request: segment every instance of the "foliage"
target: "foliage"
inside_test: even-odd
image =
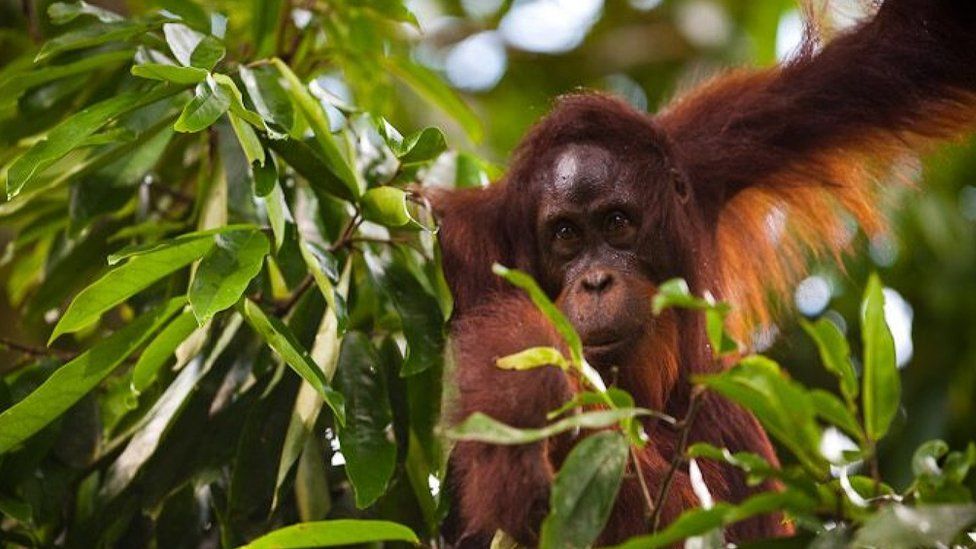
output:
[[[600,430],[575,447],[557,478],[542,543],[554,547],[589,545],[605,520],[633,445],[645,444],[641,417],[682,425],[676,418],[636,407],[628,394],[607,384],[585,363],[576,333],[528,276],[496,266],[497,273],[528,292],[566,338],[569,357],[552,348],[536,348],[501,360],[499,367],[528,368],[557,362],[588,389],[551,414],[552,424],[535,431],[519,430],[477,414],[445,435],[438,427],[442,394],[444,327],[452,302],[437,264],[436,227],[414,184],[482,185],[493,173],[491,165],[467,151],[450,150],[445,132],[478,141],[484,132],[478,117],[438,76],[408,55],[417,20],[400,0],[309,3],[309,18],[299,23],[287,1],[263,0],[224,6],[229,18],[186,0],[163,0],[127,16],[84,3],[31,2],[43,7],[30,31],[44,40],[20,40],[0,70],[0,228],[14,235],[4,255],[6,292],[24,332],[48,340],[46,348],[5,339],[21,360],[0,369],[0,541],[20,545],[198,546],[203,539],[226,546],[319,546],[373,542],[436,543],[451,497],[440,489],[452,438],[519,444],[578,429]],[[853,361],[845,336],[826,318],[806,325],[829,372],[840,379],[841,397],[791,381],[771,359],[749,356],[723,374],[695,381],[752,409],[791,458],[781,470],[755,457],[695,444],[675,466],[696,467],[695,460],[719,458],[745,470],[753,480],[780,478],[786,491],[690,512],[632,546],[660,546],[693,536],[713,541],[720,527],[759,513],[786,509],[804,536],[882,546],[949,542],[974,520],[969,470],[976,462],[976,445],[954,452],[941,440],[923,443],[911,461],[913,481],[897,492],[878,480],[878,446],[896,423],[901,390],[878,281],[870,281],[862,314],[864,362]],[[728,306],[690,295],[680,280],[663,285],[654,309],[678,306],[703,310],[713,348],[726,360],[737,348],[722,328]],[[442,128],[391,124],[393,96],[404,96],[453,120]],[[352,100],[331,92],[323,83],[337,70],[352,90]],[[849,450],[824,452],[824,443],[842,436],[851,437]]]

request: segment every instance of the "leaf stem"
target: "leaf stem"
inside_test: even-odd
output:
[[[677,470],[683,460],[693,422],[698,409],[704,391],[703,387],[695,386],[692,390],[690,403],[685,418],[675,426],[680,430],[680,438],[678,446],[674,451],[672,461],[655,503],[653,518],[652,522],[653,532],[657,532],[659,527],[664,503],[673,484]]]

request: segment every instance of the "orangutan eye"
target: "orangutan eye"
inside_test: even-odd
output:
[[[567,221],[562,221],[555,226],[554,233],[555,240],[568,241],[573,240],[579,237],[579,231],[575,225]]]
[[[613,211],[606,216],[605,223],[606,230],[609,232],[616,232],[624,229],[630,226],[631,223],[629,218],[622,211]]]

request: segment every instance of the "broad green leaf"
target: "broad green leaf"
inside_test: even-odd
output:
[[[226,50],[223,44],[217,38],[208,35],[202,39],[193,51],[190,58],[190,66],[211,70],[223,59],[226,54]]]
[[[736,467],[747,473],[753,479],[762,480],[780,475],[777,468],[773,467],[766,459],[757,454],[749,452],[739,452],[733,453],[724,448],[718,448],[706,443],[697,443],[690,446],[686,453],[690,458],[706,458],[727,463]]]
[[[613,507],[623,476],[629,453],[629,446],[626,438],[618,432],[606,431],[587,437],[575,446],[567,457],[555,479],[550,496],[550,513],[542,524],[540,548],[588,548],[601,533]]]
[[[157,24],[158,20],[148,22],[118,21],[86,25],[75,30],[67,32],[45,42],[35,58],[35,62],[43,61],[61,53],[100,45],[112,42],[121,42],[142,34]]]
[[[243,100],[243,96],[235,81],[230,77],[224,74],[214,73],[213,77],[215,81],[224,91],[231,100],[229,111],[241,119],[256,127],[265,131],[270,131],[262,118],[259,114],[248,109],[245,105]]]
[[[828,392],[818,389],[814,389],[810,391],[811,401],[819,417],[840,428],[860,440],[863,440],[864,434],[854,415],[851,411],[839,398]]]
[[[274,247],[277,252],[284,246],[288,224],[293,222],[286,200],[284,193],[279,185],[276,183],[269,195],[264,198],[264,202],[267,210],[268,220],[271,227],[274,238]]]
[[[440,108],[456,121],[473,141],[478,142],[482,139],[483,130],[479,118],[439,76],[430,70],[408,59],[400,57],[383,57],[384,67],[411,88],[419,95]]]
[[[72,21],[78,17],[84,15],[92,16],[104,23],[108,23],[121,20],[123,18],[116,13],[83,1],[77,1],[70,3],[57,2],[50,5],[47,10],[48,15],[54,25],[62,25]]]
[[[628,418],[653,415],[649,410],[638,408],[622,408],[618,409],[580,413],[538,429],[520,429],[507,425],[479,412],[473,414],[460,424],[448,430],[446,435],[451,439],[483,442],[491,444],[518,445],[536,442],[570,430],[579,429],[601,429],[615,425]]]
[[[816,410],[809,394],[803,387],[787,378],[775,362],[760,356],[750,356],[742,360],[732,368],[722,373],[697,377],[695,381],[721,394],[751,411],[771,435],[792,451],[809,471],[819,474],[826,472],[826,464],[819,451],[821,432],[815,420]]]
[[[174,56],[181,65],[188,67],[198,67],[209,71],[223,58],[225,51],[224,46],[212,36],[205,35],[181,23],[169,23],[162,25],[167,44]]]
[[[130,355],[164,323],[185,304],[185,299],[181,297],[172,299],[159,307],[142,315],[132,323],[113,334],[58,369],[39,387],[23,399],[0,414],[0,454],[4,453],[25,440],[61,415],[111,373],[114,368]]]
[[[343,339],[336,375],[336,381],[346,400],[347,423],[339,432],[339,440],[346,463],[346,471],[355,493],[356,506],[362,509],[370,505],[385,492],[393,473],[396,459],[396,445],[393,439],[392,424],[393,420],[384,373],[378,369],[380,359],[368,338],[360,332],[349,332]]]
[[[274,531],[251,542],[241,549],[294,549],[312,547],[324,547],[341,546],[386,541],[402,541],[419,545],[419,540],[409,528],[392,522],[376,520],[341,519],[297,524]]]
[[[310,93],[305,85],[292,71],[286,64],[276,57],[272,62],[279,71],[288,85],[287,90],[293,102],[300,110],[314,133],[326,166],[346,187],[353,196],[358,196],[360,192],[359,185],[350,165],[342,154],[332,135],[327,115],[321,105]]]
[[[855,536],[852,547],[883,547],[887,549],[910,549],[918,547],[949,547],[957,536],[976,520],[976,504],[944,505],[922,505],[911,507],[897,503],[882,507],[880,511],[869,518]]]
[[[214,81],[212,77],[208,77],[204,82],[197,85],[194,97],[188,102],[174,125],[175,131],[190,133],[200,131],[210,126],[215,122],[230,108],[231,99],[225,90]]]
[[[143,106],[153,103],[178,92],[178,88],[172,88],[164,86],[145,92],[126,92],[90,106],[67,118],[50,131],[45,139],[35,144],[9,167],[7,178],[7,198],[15,196],[26,185],[46,168],[74,149],[80,146],[91,136],[116,117]]]
[[[288,93],[282,85],[280,81],[281,76],[278,70],[270,66],[264,65],[251,68],[243,66],[239,69],[240,77],[254,106],[265,121],[278,127],[296,138],[302,137],[291,133],[295,126],[295,117],[294,106]]]
[[[264,164],[266,155],[262,144],[251,125],[242,120],[240,117],[233,112],[229,112],[228,116],[232,126],[247,160],[250,165],[256,165],[260,166]]]
[[[725,328],[725,320],[730,311],[730,307],[727,303],[715,302],[710,297],[706,299],[695,297],[691,292],[686,282],[682,279],[671,279],[662,284],[653,298],[652,309],[654,314],[658,315],[666,309],[673,307],[705,311],[706,333],[714,357],[718,358],[738,351],[738,344],[730,337]]]
[[[125,259],[160,251],[165,249],[184,244],[193,240],[212,238],[217,235],[225,232],[257,230],[257,226],[245,224],[235,224],[207,230],[186,233],[170,239],[143,244],[127,246],[108,256],[107,261],[109,265],[115,265]],[[123,234],[124,230],[118,233]]]
[[[876,441],[884,437],[899,408],[901,391],[899,374],[896,364],[894,342],[885,320],[884,311],[884,296],[881,282],[877,275],[872,275],[869,280],[861,307],[861,324],[864,353],[863,397],[863,410],[866,433],[870,439]]]
[[[27,71],[15,72],[5,79],[0,79],[0,103],[8,101],[16,101],[26,90],[63,78],[90,73],[95,70],[109,67],[131,61],[133,53],[130,49],[89,55],[72,62],[59,65],[50,65],[42,67],[31,67]]]
[[[701,310],[708,309],[711,305],[708,301],[694,296],[691,292],[687,282],[682,279],[672,279],[665,282],[659,286],[653,300],[653,312],[656,316],[668,308],[674,307]]]
[[[822,361],[827,370],[839,378],[841,391],[848,402],[854,402],[858,394],[859,388],[856,374],[850,359],[850,348],[844,335],[833,322],[825,318],[820,318],[816,323],[811,323],[805,320],[801,320],[801,326],[816,343]]]
[[[716,503],[714,507],[707,509],[699,508],[686,511],[666,528],[655,534],[632,538],[623,544],[617,545],[612,549],[655,549],[661,547],[670,547],[683,540],[710,532],[752,517],[783,511],[792,511],[805,514],[813,509],[815,502],[802,493],[791,490],[780,492],[764,492],[748,498],[736,506],[723,502]]]
[[[266,145],[279,154],[282,159],[309,182],[311,186],[331,195],[346,200],[354,200],[356,196],[342,180],[338,178],[328,166],[324,158],[314,149],[303,141],[293,139],[267,140]]]
[[[407,195],[403,190],[389,186],[381,186],[367,191],[361,198],[362,208],[364,218],[388,227],[400,227],[409,223],[411,219],[407,209]]]
[[[441,363],[444,344],[443,325],[444,319],[439,305],[434,297],[430,295],[420,282],[402,261],[395,260],[382,264],[372,255],[368,255],[367,260],[371,272],[378,284],[390,297],[402,320],[402,327],[407,343],[407,350],[401,376],[405,377],[414,375]]]
[[[499,358],[496,362],[496,366],[502,369],[513,370],[526,370],[548,366],[555,366],[565,370],[570,367],[570,363],[562,354],[559,350],[552,347],[533,347],[517,353]]]
[[[310,437],[323,404],[323,399],[311,384],[303,382],[296,397],[290,422],[287,429],[279,463],[272,505],[272,511],[277,508],[287,476],[296,460],[308,450]],[[326,379],[331,381],[336,371],[341,341],[337,328],[337,319],[330,309],[322,316],[311,352],[311,358],[316,365],[320,365]],[[321,480],[314,472],[308,472],[309,476],[316,480]],[[296,497],[301,489],[296,478]],[[316,507],[310,501],[308,507]],[[323,493],[316,496],[321,500]]]
[[[419,28],[419,24],[414,15],[407,7],[404,0],[348,0],[348,5],[372,10],[379,14],[392,20],[411,24]]]
[[[287,326],[275,317],[266,315],[262,309],[249,299],[244,299],[242,311],[246,320],[252,327],[279,356],[297,373],[317,390],[332,410],[340,424],[345,424],[345,414],[343,396],[330,387],[328,382],[319,366],[314,363],[308,353]]]
[[[191,85],[200,83],[205,81],[209,73],[206,70],[194,67],[189,67],[152,63],[133,65],[129,71],[135,76],[148,79],[172,82],[176,84],[185,85]]]
[[[201,326],[215,314],[233,306],[240,299],[251,280],[260,270],[269,249],[268,239],[259,231],[234,231],[215,235],[216,243],[203,258],[195,272],[187,297],[198,322]]]
[[[467,153],[458,153],[456,160],[454,185],[458,188],[485,187],[492,181],[484,162],[474,155]]]
[[[62,334],[74,332],[84,328],[99,318],[101,314],[148,287],[158,280],[188,265],[208,252],[214,246],[214,239],[210,235],[186,240],[158,250],[133,257],[126,263],[110,271],[100,279],[83,290],[74,298],[52,333],[49,341],[53,341]]]
[[[502,277],[510,283],[524,290],[528,295],[530,299],[549,320],[567,343],[574,364],[581,364],[583,360],[582,345],[581,339],[569,321],[528,274],[515,269],[511,269],[496,263],[492,269],[495,274]]]
[[[174,353],[178,346],[198,327],[193,313],[187,309],[179,315],[163,328],[144,350],[132,370],[131,384],[133,391],[138,395],[153,383],[159,370]]]
[[[252,161],[252,166],[255,195],[259,197],[265,197],[271,193],[277,186],[278,180],[278,175],[277,166],[274,159],[274,155],[269,151],[264,151],[264,160],[256,165]]]
[[[401,163],[406,164],[425,162],[435,159],[448,148],[442,131],[433,127],[428,127],[404,138],[393,150]]]
[[[252,14],[251,21],[252,41],[256,51],[256,57],[261,58],[275,55],[276,40],[278,29],[285,29],[284,25],[280,25],[279,20],[290,16],[290,11],[282,9],[283,0],[252,0],[250,5]]]

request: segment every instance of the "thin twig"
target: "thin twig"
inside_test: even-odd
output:
[[[680,438],[678,447],[674,451],[672,461],[656,501],[652,523],[654,532],[658,532],[664,503],[673,484],[677,471],[684,459],[684,455],[693,422],[704,390],[697,386],[692,389],[691,399],[685,418],[675,426],[680,430]]]
[[[287,314],[304,294],[313,284],[314,280],[311,274],[306,276],[289,296],[274,305],[274,311],[276,315],[281,316]]]
[[[357,211],[350,220],[337,240],[328,249],[331,253],[350,246],[353,242],[353,236],[360,225],[364,221],[359,212]]]
[[[19,343],[0,336],[0,347],[25,355],[35,357],[54,357],[63,360],[70,360],[76,357],[76,353],[59,349],[40,347]]]
[[[646,511],[646,518],[649,522],[654,515],[656,507],[645,478],[643,472],[637,453],[633,445],[631,445],[630,448],[631,458],[633,462],[640,487],[647,508]]]

